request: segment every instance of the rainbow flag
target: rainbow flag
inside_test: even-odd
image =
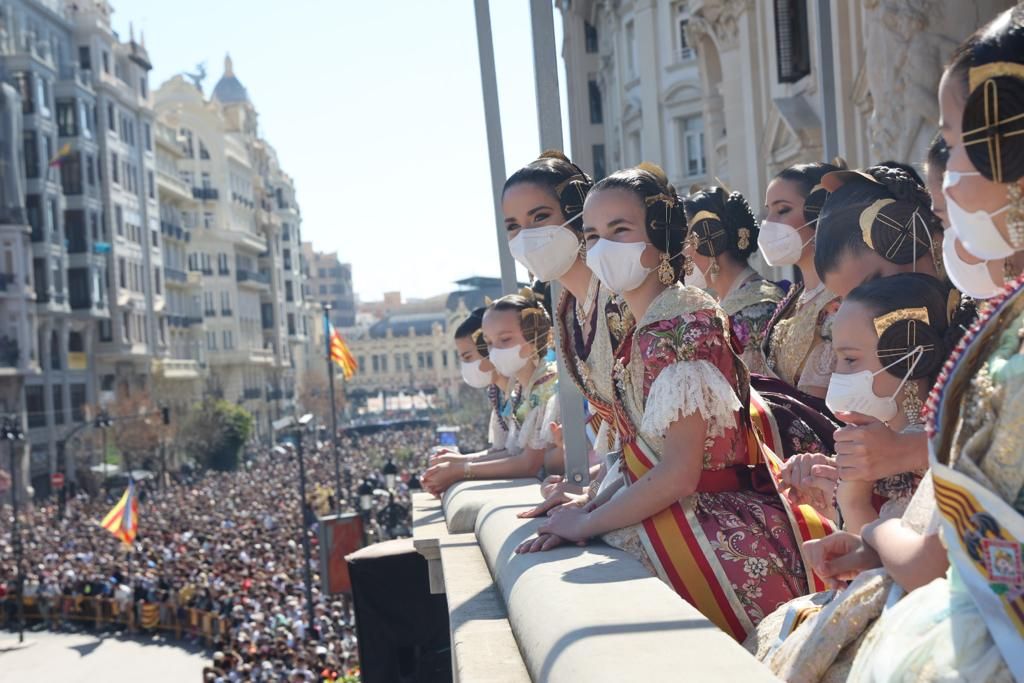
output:
[[[345,379],[347,380],[354,376],[357,368],[357,364],[348,347],[340,334],[329,321],[327,322],[328,332],[328,344],[329,358],[341,368]]]
[[[138,501],[135,494],[133,482],[129,479],[128,487],[118,502],[100,523],[101,526],[127,545],[131,545],[137,535],[138,523]]]

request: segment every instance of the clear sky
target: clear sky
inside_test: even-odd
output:
[[[324,251],[338,250],[342,261],[352,263],[355,288],[362,301],[379,299],[384,291],[400,290],[407,299],[450,291],[454,280],[474,274],[495,275],[499,272],[472,0],[174,0],[112,0],[114,29],[126,40],[131,21],[137,40],[142,31],[153,65],[152,88],[205,60],[207,96],[222,74],[224,54],[230,52],[236,73],[259,112],[262,133],[277,150],[283,168],[294,178],[303,218],[303,238]],[[540,150],[537,132],[529,9],[527,0],[491,0],[491,7],[507,173],[534,159]],[[561,46],[561,18],[555,9],[556,44]]]

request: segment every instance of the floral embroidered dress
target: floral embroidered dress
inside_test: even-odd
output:
[[[768,324],[785,293],[778,285],[763,278],[752,269],[748,267],[737,279],[730,291],[721,299],[720,306],[730,318],[734,340],[742,350],[741,357],[751,373],[767,374],[767,365],[762,348],[763,341]]]
[[[746,372],[730,346],[727,318],[711,297],[698,289],[676,285],[659,294],[619,352],[615,368],[617,405],[616,420],[622,442],[625,482],[631,486],[660,461],[665,445],[665,431],[676,420],[699,412],[708,424],[702,451],[702,475],[695,492],[641,523],[606,535],[604,540],[631,553],[726,632],[741,641],[759,620],[779,605],[807,591],[808,580],[786,506],[770,483],[765,487],[756,452],[750,447],[750,434],[740,397],[746,395]]]
[[[623,301],[602,285],[596,276],[592,276],[586,300],[582,306],[568,290],[564,290],[559,306],[557,320],[562,355],[566,368],[588,403],[590,414],[588,424],[592,431],[595,457],[602,458],[615,448],[616,436],[612,417],[613,413],[614,392],[610,369],[613,365],[615,352],[631,329],[633,321]],[[581,319],[587,320],[585,325],[581,323]]]
[[[774,314],[767,327],[763,349],[769,371],[775,376],[800,391],[821,396],[827,388],[836,363],[836,356],[832,346],[831,335],[832,321],[840,305],[840,299],[826,289],[823,282],[811,290],[805,290],[802,284],[794,285]]]
[[[866,638],[853,663],[850,681],[923,680],[1024,681],[1024,436],[1024,278],[1020,278],[992,306],[987,318],[977,322],[945,367],[931,399],[930,460],[940,532],[951,565],[946,576],[912,592],[882,616]]]
[[[542,360],[526,385],[516,385],[511,394],[512,408],[512,420],[506,442],[506,450],[513,454],[517,454],[529,449],[545,449],[555,444],[550,424],[560,421],[557,386],[557,368],[555,363]]]

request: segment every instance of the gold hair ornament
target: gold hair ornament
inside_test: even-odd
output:
[[[994,62],[975,67],[971,67],[968,71],[969,92],[973,92],[976,88],[984,82],[999,77],[1012,77],[1024,80],[1024,64],[1013,62],[1000,61],[1002,62]]]
[[[1024,65],[1005,62],[999,62],[971,69],[972,79],[974,70],[982,70],[988,67],[998,67],[991,70],[993,75],[987,76],[980,86],[984,89],[982,103],[984,115],[984,123],[978,127],[963,131],[962,137],[965,148],[980,144],[985,144],[992,171],[992,180],[997,183],[1003,183],[1002,154],[1001,147],[1003,140],[1024,134],[1024,112],[1005,118],[1000,118],[998,88],[994,78],[1001,76],[1010,76],[1024,80]],[[972,85],[971,93],[976,89]]]
[[[750,230],[747,228],[740,228],[738,232],[738,240],[737,245],[738,249],[743,250],[747,249],[750,245]]]
[[[879,338],[891,327],[898,322],[906,320],[912,320],[921,322],[927,325],[931,324],[927,308],[923,307],[916,308],[905,308],[896,310],[874,318],[873,323],[876,333]]]
[[[860,213],[859,225],[865,244],[888,260],[892,259],[908,239],[927,247],[925,243],[917,237],[916,222],[920,215],[916,208],[910,216],[905,224],[898,221],[883,211],[885,207],[896,203],[897,200],[890,198],[883,198],[875,201]],[[880,225],[896,232],[899,236],[893,242],[885,253],[880,252],[874,245],[872,237],[872,227],[876,222]]]

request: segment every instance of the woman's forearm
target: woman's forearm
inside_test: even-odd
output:
[[[471,479],[494,479],[535,477],[544,464],[545,449],[526,449],[520,454],[508,456],[482,462],[472,462],[469,466]]]
[[[506,448],[502,447],[497,449],[492,449],[473,454],[472,460],[474,463],[485,462],[495,460],[510,456]]]
[[[611,491],[612,499],[596,508],[589,514],[587,536],[596,536],[612,530],[626,527],[640,522],[660,512],[673,503],[693,492],[695,486],[683,484],[687,479],[682,464],[664,460],[659,463],[638,481],[621,491]]]

